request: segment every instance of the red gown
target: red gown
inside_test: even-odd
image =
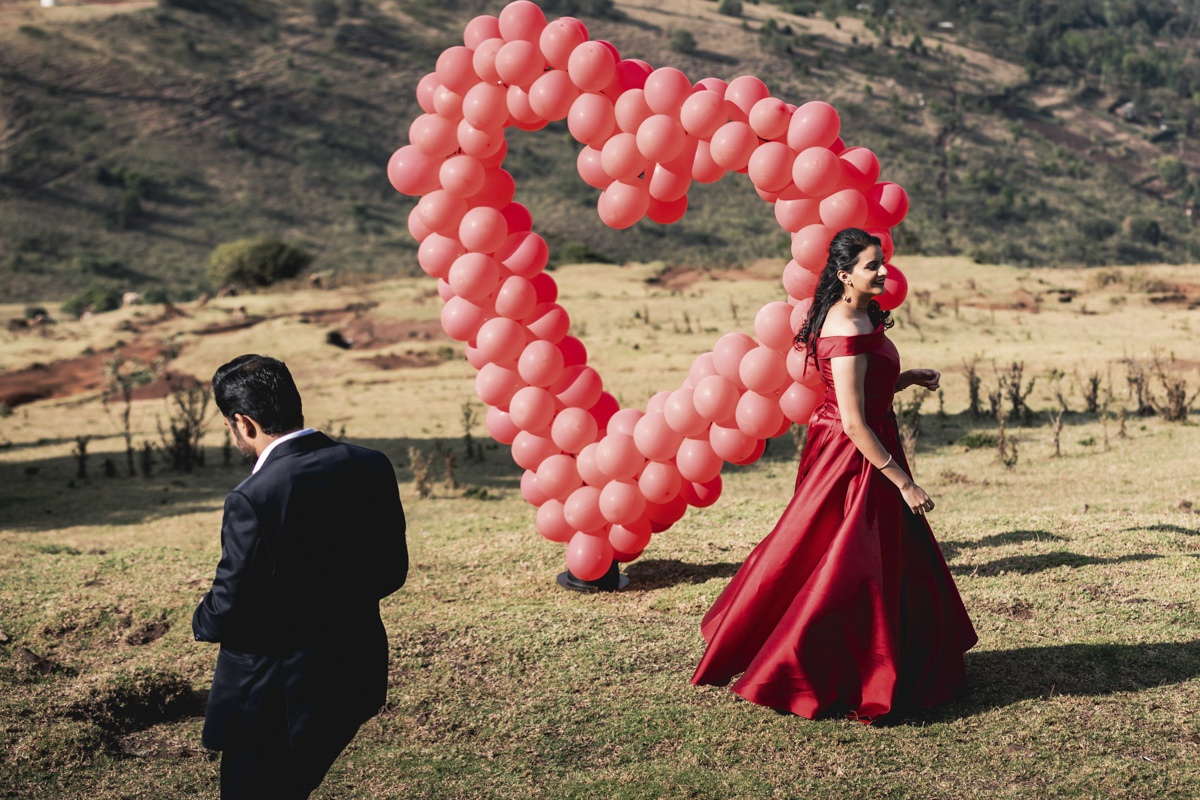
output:
[[[948,700],[965,681],[964,654],[978,639],[925,517],[911,513],[894,484],[867,461],[842,429],[830,368],[832,357],[869,353],[865,390],[865,419],[888,452],[908,471],[891,405],[899,372],[899,354],[880,326],[874,333],[845,337],[820,337],[817,344],[817,363],[827,389],[824,404],[813,413],[799,469],[795,495],[771,533],[755,548],[701,623],[708,647],[691,681],[696,684],[726,685],[738,673],[743,674],[731,689],[750,701],[812,719],[833,708],[852,711],[869,720],[901,707],[928,707]]]

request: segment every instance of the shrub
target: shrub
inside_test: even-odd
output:
[[[61,310],[63,314],[68,314],[75,317],[81,317],[85,312],[101,313],[113,310],[121,306],[121,297],[114,291],[105,288],[97,284],[93,284],[77,293],[62,304]]]
[[[1126,219],[1123,226],[1125,230],[1133,240],[1147,242],[1154,246],[1162,239],[1161,229],[1157,221],[1148,217],[1138,216],[1131,216]]]
[[[23,315],[26,320],[32,320],[39,316],[48,316],[48,313],[45,308],[38,306],[27,306],[24,310]]]
[[[1158,159],[1157,166],[1157,173],[1167,186],[1174,189],[1182,188],[1187,182],[1187,168],[1178,158],[1171,156],[1165,156]]]
[[[996,447],[998,442],[997,437],[989,433],[978,431],[974,431],[963,434],[957,441],[957,444],[972,449],[989,448]]]
[[[142,292],[142,302],[152,305],[157,304],[162,304],[170,302],[170,297],[168,292],[164,289],[160,287],[150,287]]]
[[[313,18],[314,22],[320,27],[325,28],[332,26],[337,20],[339,13],[338,5],[332,0],[309,0],[308,5],[308,9]]]
[[[555,264],[590,263],[603,263],[607,264],[614,263],[613,259],[606,254],[596,250],[580,242],[567,242],[554,257]]]
[[[1084,218],[1078,225],[1079,229],[1083,234],[1091,239],[1098,240],[1103,240],[1109,238],[1117,232],[1118,227],[1112,220],[1098,217]]]
[[[691,54],[695,52],[697,48],[697,43],[693,34],[689,31],[685,29],[676,29],[672,34],[669,45],[670,49],[676,52],[684,54]]]
[[[243,239],[218,246],[209,257],[207,270],[210,280],[217,285],[233,284],[268,286],[282,279],[294,277],[312,263],[312,256],[302,249],[289,245],[277,239]]]
[[[741,0],[721,0],[718,9],[718,13],[728,16],[735,17],[739,17],[742,15],[743,7]]]

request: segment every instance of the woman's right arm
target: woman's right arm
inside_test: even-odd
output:
[[[868,461],[882,472],[900,491],[907,505],[916,513],[933,510],[934,504],[926,492],[914,483],[910,477],[891,456],[865,421],[865,379],[870,354],[859,354],[852,356],[841,356],[832,358],[830,364],[843,430]]]

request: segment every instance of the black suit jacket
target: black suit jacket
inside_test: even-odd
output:
[[[404,585],[408,566],[404,515],[392,466],[383,453],[336,442],[318,431],[280,444],[271,452],[260,471],[243,481],[226,499],[222,529],[222,554],[212,587],[193,614],[195,639],[222,644],[209,697],[202,742],[209,749],[250,750],[301,747],[339,730],[355,727],[370,717],[386,702],[388,646],[377,603]]]

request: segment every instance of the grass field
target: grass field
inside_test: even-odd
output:
[[[335,349],[323,342],[330,326],[295,314],[369,300],[374,323],[434,319],[441,305],[424,280],[217,300],[183,318],[151,325],[149,309],[129,309],[58,327],[46,338],[0,334],[0,369],[8,371],[126,342],[171,339],[182,347],[171,369],[205,378],[224,360],[247,350],[282,356],[292,366],[305,397],[308,422],[388,453],[397,466],[413,558],[407,586],[382,604],[393,656],[387,709],[365,726],[315,797],[771,798],[878,797],[1192,798],[1200,794],[1200,519],[1185,503],[1199,503],[1200,427],[1134,415],[1127,365],[1172,353],[1193,392],[1199,386],[1192,267],[1126,269],[1105,286],[1096,271],[984,268],[960,259],[899,259],[914,289],[892,332],[906,365],[942,369],[945,398],[926,397],[916,455],[917,479],[939,503],[931,521],[981,637],[967,657],[970,689],[946,706],[873,725],[778,716],[722,690],[687,683],[703,649],[698,620],[790,499],[797,460],[792,436],[777,439],[758,465],[726,469],[723,499],[655,537],[642,558],[626,567],[632,585],[619,594],[579,597],[554,585],[563,550],[536,535],[507,448],[488,449],[481,464],[461,452],[461,405],[473,399],[473,371],[460,356],[431,367],[382,371],[362,358],[462,346],[445,340],[404,339],[372,351]],[[245,463],[223,466],[216,426],[207,439],[209,466],[188,475],[159,469],[152,478],[99,478],[101,460],[123,449],[116,424],[93,391],[19,406],[0,426],[0,744],[0,795],[14,797],[161,798],[216,795],[218,762],[199,747],[201,715],[216,648],[191,642],[190,613],[212,578],[223,495],[249,472]],[[657,264],[559,269],[560,294],[610,391],[631,406],[680,383],[691,360],[728,330],[750,330],[756,308],[780,295],[777,262],[761,262],[728,272],[678,273]],[[1017,465],[1005,469],[992,446],[966,447],[996,433],[996,422],[970,416],[962,360],[976,355],[985,394],[996,385],[992,369],[1024,360],[1033,416],[1006,431],[1020,445]],[[460,484],[488,489],[484,500],[439,485],[430,499],[416,500],[406,453],[439,441],[458,450]],[[1107,418],[1083,412],[1082,388],[1093,372],[1111,393]],[[219,336],[188,333],[228,317],[238,307],[267,321]],[[134,403],[136,442],[153,437],[164,400]],[[76,481],[73,436],[92,433],[89,479]],[[1057,385],[1068,402],[1056,459],[1049,414]]]

